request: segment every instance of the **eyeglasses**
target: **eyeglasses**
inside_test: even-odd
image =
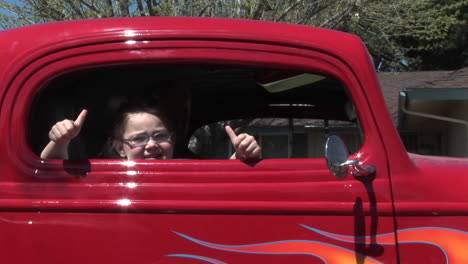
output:
[[[122,139],[123,142],[128,143],[133,147],[138,147],[145,146],[149,141],[151,139],[155,141],[158,144],[166,142],[171,142],[172,133],[160,133],[158,132],[150,136],[150,135],[145,134],[139,134],[131,137],[127,139]]]

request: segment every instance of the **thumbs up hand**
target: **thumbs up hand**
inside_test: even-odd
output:
[[[86,118],[87,114],[87,110],[83,109],[78,116],[76,120],[70,120],[66,119],[62,121],[56,123],[51,129],[48,135],[49,135],[50,142],[48,144],[41,153],[40,157],[46,159],[68,159],[68,146],[71,140],[77,136],[80,132]]]
[[[248,134],[244,133],[237,135],[233,129],[229,126],[225,126],[226,133],[227,133],[236,152],[232,155],[231,159],[235,159],[235,158],[243,160],[254,158],[258,158],[261,152],[261,149],[254,137]]]
[[[62,121],[56,123],[51,129],[48,135],[50,140],[58,144],[64,144],[68,143],[79,134],[86,118],[87,114],[87,110],[83,109],[79,115],[76,120],[70,120],[66,119]]]

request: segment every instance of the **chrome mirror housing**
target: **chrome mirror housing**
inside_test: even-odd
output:
[[[361,166],[359,160],[349,160],[349,153],[347,148],[345,144],[340,137],[333,135],[327,139],[325,146],[325,154],[327,165],[332,174],[341,179],[345,177],[349,172],[351,167],[353,170],[353,175],[357,177],[360,176],[368,176],[374,174],[376,170],[374,166],[370,165]]]
[[[333,135],[328,138],[325,145],[325,155],[328,167],[331,172],[338,178],[342,178],[348,174],[349,170],[349,166],[343,165],[348,161],[349,155],[348,151],[346,146],[340,137]]]

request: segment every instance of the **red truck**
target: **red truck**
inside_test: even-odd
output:
[[[407,153],[385,105],[370,56],[361,40],[353,35],[305,26],[242,20],[186,18],[133,18],[74,21],[36,25],[0,31],[0,168],[0,249],[4,263],[322,263],[332,264],[353,263],[468,263],[468,161],[462,158],[434,157]],[[124,160],[99,158],[99,152],[105,142],[110,120],[118,105],[132,96],[146,94],[168,106],[178,126],[174,160]],[[47,133],[53,123],[66,118],[73,118],[84,108],[88,109],[88,120],[70,150],[70,160],[41,159],[39,154],[48,140]],[[227,160],[232,150],[221,128],[227,124],[254,135],[262,148],[261,160]]]

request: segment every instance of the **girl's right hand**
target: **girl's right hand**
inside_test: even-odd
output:
[[[48,135],[50,140],[58,144],[66,144],[68,143],[79,134],[86,118],[87,114],[87,110],[83,109],[76,119],[75,121],[66,119],[62,121],[56,123],[51,129]]]

